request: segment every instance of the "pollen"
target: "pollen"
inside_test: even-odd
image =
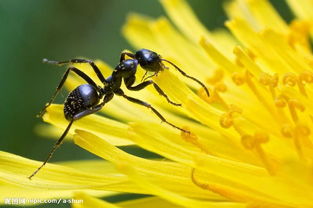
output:
[[[195,134],[191,133],[181,132],[181,137],[187,142],[192,144],[198,148],[203,152],[208,154],[209,153],[207,149],[199,142],[199,138]],[[184,127],[185,130],[192,132],[188,127]]]

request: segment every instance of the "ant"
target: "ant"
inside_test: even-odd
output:
[[[64,114],[69,123],[62,135],[57,141],[41,166],[34,171],[28,178],[30,179],[37,174],[40,169],[49,161],[56,150],[63,142],[73,123],[75,121],[83,117],[97,112],[116,95],[121,96],[131,102],[141,105],[150,109],[160,120],[177,129],[186,133],[191,133],[169,122],[153,107],[149,103],[133,97],[127,96],[120,87],[121,86],[123,79],[127,89],[137,91],[142,89],[152,84],[159,94],[165,97],[169,103],[177,106],[181,105],[171,101],[158,85],[151,80],[145,81],[133,87],[134,81],[138,63],[147,71],[152,71],[156,74],[164,68],[161,61],[165,61],[172,64],[176,68],[184,75],[200,83],[204,87],[205,87],[201,82],[194,78],[187,75],[174,64],[164,59],[161,59],[159,55],[152,51],[143,48],[134,55],[130,53],[122,53],[121,55],[120,62],[109,77],[105,78],[93,61],[82,59],[73,59],[66,61],[54,61],[46,59],[42,59],[44,63],[59,65],[81,63],[89,64],[97,76],[99,80],[103,83],[103,87],[99,86],[86,74],[78,68],[71,66],[67,69],[63,76],[52,97],[42,110],[38,116],[41,117],[54,100],[57,95],[60,91],[68,76],[71,71],[75,73],[86,81],[89,84],[84,84],[79,86],[70,92],[64,103]],[[126,55],[134,59],[125,59]]]

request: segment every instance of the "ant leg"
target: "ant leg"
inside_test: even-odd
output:
[[[73,59],[65,61],[56,61],[45,59],[43,59],[44,64],[45,63],[57,65],[61,65],[71,63],[71,64],[76,63],[88,63],[93,69],[99,79],[102,83],[107,83],[107,82],[100,70],[95,64],[93,61],[84,59]]]
[[[135,57],[135,55],[131,53],[127,52],[122,52],[120,58],[120,62],[124,61],[126,58],[126,56],[128,56],[134,59]]]
[[[48,155],[46,159],[41,166],[34,171],[28,178],[31,180],[32,177],[36,175],[41,168],[49,161],[56,150],[63,142],[63,141],[74,121],[74,119],[72,119],[68,125],[66,129],[61,136],[57,141]]]
[[[182,106],[182,104],[176,103],[170,100],[166,94],[164,92],[157,84],[153,82],[153,85],[154,87],[160,95],[164,96],[169,103],[176,106]]]
[[[145,81],[135,86],[132,86],[135,81],[135,76],[133,76],[126,79],[124,79],[125,84],[127,88],[128,89],[133,91],[137,91],[141,90],[150,85],[153,84],[153,85],[156,90],[161,96],[165,97],[168,102],[169,103],[176,106],[181,106],[181,104],[176,103],[170,100],[169,98],[161,88],[155,83],[151,80]]]
[[[190,132],[179,127],[167,121],[157,110],[148,103],[144,102],[144,101],[131,97],[130,97],[126,95],[121,91],[122,92],[119,92],[121,96],[122,96],[129,101],[146,107],[152,110],[154,114],[160,118],[161,120],[162,121],[175,128],[180,130],[181,131],[189,134]]]
[[[114,95],[115,94],[111,93],[106,95],[105,96],[102,102],[99,104],[90,109],[87,109],[77,114],[72,118],[75,120],[77,120],[83,117],[94,113],[97,112],[102,109],[104,105],[112,99]]]
[[[205,90],[208,97],[210,96],[210,94],[208,90],[204,84],[202,82],[195,78],[188,75],[177,66],[173,63],[165,59],[161,59],[161,60],[166,62],[170,64],[176,68],[182,75],[193,80],[202,86]]]
[[[62,77],[61,81],[60,82],[56,89],[56,90],[50,100],[41,111],[37,116],[38,117],[42,117],[45,112],[47,107],[49,107],[61,89],[65,82],[67,78],[70,71],[72,71],[74,72],[81,77],[88,83],[95,87],[97,89],[98,89],[97,85],[90,77],[80,70],[74,67],[69,67],[66,71]]]

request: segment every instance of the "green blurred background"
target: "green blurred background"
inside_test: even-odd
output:
[[[76,0],[60,0],[46,1],[30,0],[26,1],[18,0],[0,0],[0,7],[0,88],[0,150],[9,152],[36,160],[43,160],[55,141],[43,139],[34,133],[34,127],[43,122],[35,116],[49,99],[58,83],[65,69],[54,66],[42,64],[42,58],[48,58],[58,60],[65,60],[77,57],[86,57],[92,59],[101,59],[114,66],[118,63],[120,52],[124,49],[132,49],[121,35],[121,28],[129,12],[135,12],[154,17],[158,17],[166,14],[157,0],[146,1],[142,0],[94,0],[90,1]],[[222,26],[226,18],[222,8],[223,0],[189,0],[190,4],[204,25],[211,29]],[[94,158],[94,156],[70,143],[65,143],[57,152],[51,161],[72,160]],[[284,1],[271,0],[285,19],[290,20],[291,14]],[[65,97],[59,96],[58,102],[62,103]],[[57,205],[44,205],[44,207],[54,207]]]

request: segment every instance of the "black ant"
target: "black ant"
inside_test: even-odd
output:
[[[62,144],[63,140],[72,126],[73,122],[83,117],[94,113],[98,111],[116,95],[123,97],[129,101],[146,107],[152,110],[154,114],[160,118],[160,120],[181,131],[187,133],[191,133],[169,122],[153,107],[148,103],[133,97],[127,96],[120,87],[123,79],[127,89],[138,91],[152,84],[159,93],[166,98],[168,102],[174,105],[180,105],[169,100],[168,96],[164,93],[158,85],[151,80],[145,81],[133,87],[136,71],[138,63],[139,64],[148,71],[153,71],[157,73],[164,68],[161,61],[165,61],[172,64],[176,68],[184,75],[198,82],[205,87],[201,82],[194,78],[187,75],[174,64],[162,58],[154,52],[144,49],[142,49],[134,55],[130,53],[122,53],[119,64],[115,68],[111,75],[107,78],[104,77],[93,61],[82,59],[72,59],[68,61],[54,61],[43,59],[43,63],[46,63],[58,65],[80,63],[86,63],[90,65],[103,85],[103,87],[98,86],[89,76],[77,68],[72,66],[67,69],[49,102],[45,106],[38,116],[42,116],[45,112],[47,107],[50,106],[61,89],[70,71],[75,73],[85,80],[89,84],[84,84],[79,86],[71,92],[69,94],[64,104],[64,114],[69,123],[67,127],[61,136],[57,141],[41,166],[28,177],[30,179],[48,162],[58,147]],[[134,59],[125,59],[125,55],[129,56]]]

